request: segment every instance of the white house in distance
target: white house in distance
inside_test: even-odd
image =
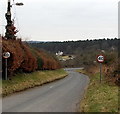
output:
[[[58,56],[62,56],[63,54],[63,52],[61,51],[57,51],[59,52],[55,54]]]

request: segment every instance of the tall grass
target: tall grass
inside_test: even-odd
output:
[[[104,77],[101,84],[99,80],[99,75],[101,74],[97,73],[91,76],[90,77],[90,84],[88,88],[84,99],[81,104],[81,108],[80,106],[82,112],[118,112],[118,86],[114,85],[110,85],[104,81]]]
[[[30,88],[37,86],[43,85],[43,84],[51,82],[58,79],[65,78],[63,77],[67,76],[67,73],[62,69],[58,69],[60,70],[44,71],[37,71],[32,73],[26,74],[27,73],[19,74],[15,74],[17,75],[10,80],[6,80],[6,81],[4,80],[2,84],[2,95],[5,96],[12,93],[24,90]]]

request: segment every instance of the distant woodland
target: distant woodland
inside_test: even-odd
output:
[[[110,50],[114,48],[115,49],[117,49],[118,45],[118,40],[120,40],[116,38],[114,39],[103,39],[95,40],[97,39],[93,40],[88,40],[80,41],[82,40],[76,41],[72,41],[56,42],[37,42],[39,43],[35,42],[36,43],[32,42],[29,42],[31,46],[42,49],[46,50],[50,52],[55,53],[59,51],[63,51],[65,55],[66,54],[76,54],[88,51],[101,50]]]
[[[110,54],[111,59],[119,58],[118,57],[118,43],[119,39],[115,38],[116,39],[107,39],[91,40],[77,41],[73,41],[57,42],[38,42],[40,43],[35,42],[29,43],[31,46],[39,49],[42,49],[54,54],[59,51],[61,51],[65,54],[63,55],[75,55],[76,57],[76,59],[70,61],[66,61],[65,65],[63,66],[79,67],[77,66],[86,65],[92,64],[96,59],[96,56],[99,54],[106,54],[104,55],[109,56]],[[107,63],[108,61],[106,60],[106,64],[109,64]],[[114,56],[113,58],[111,57]],[[105,58],[107,59],[109,58]],[[109,61],[110,63],[110,60]]]
[[[98,67],[99,65],[96,60],[97,55],[101,54],[105,56],[105,61],[103,64],[104,73],[109,77],[112,77],[109,79],[114,80],[119,80],[118,82],[120,82],[120,52],[119,51],[120,39],[115,38],[113,39],[100,39],[96,40],[73,41],[55,42],[29,42],[29,45],[36,48],[48,51],[50,54],[54,54],[59,51],[61,51],[64,53],[63,56],[67,55],[69,56],[74,55],[75,57],[74,59],[65,61],[61,61],[62,66],[65,67],[84,67],[88,70],[90,70],[90,72],[94,71],[93,69]],[[113,78],[115,79],[112,79]]]

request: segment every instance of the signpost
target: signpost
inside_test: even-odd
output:
[[[4,52],[3,54],[3,58],[5,58],[5,80],[7,80],[8,79],[7,74],[7,60],[10,56],[10,53],[8,52]]]
[[[98,55],[97,58],[97,60],[100,64],[100,84],[102,80],[102,64],[104,61],[104,56],[102,55]]]

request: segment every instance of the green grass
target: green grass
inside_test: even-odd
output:
[[[114,85],[110,85],[104,81],[104,78],[101,84],[99,80],[99,73],[97,73],[91,76],[90,77],[90,82],[89,86],[85,95],[85,97],[81,103],[80,108],[81,111],[84,112],[118,112],[118,86]]]
[[[56,57],[60,60],[70,60],[72,58],[68,56],[58,56]]]
[[[86,71],[83,69],[78,69],[75,71],[83,74],[86,74]]]
[[[6,96],[15,92],[21,91],[26,89],[31,88],[35,86],[39,86],[44,84],[47,83],[51,82],[58,79],[65,78],[63,77],[67,76],[67,73],[62,69],[58,69],[60,70],[44,71],[37,71],[32,73],[26,74],[27,73],[20,74],[16,74],[16,76],[15,76],[10,80],[4,80],[2,83],[2,95],[5,96]]]

